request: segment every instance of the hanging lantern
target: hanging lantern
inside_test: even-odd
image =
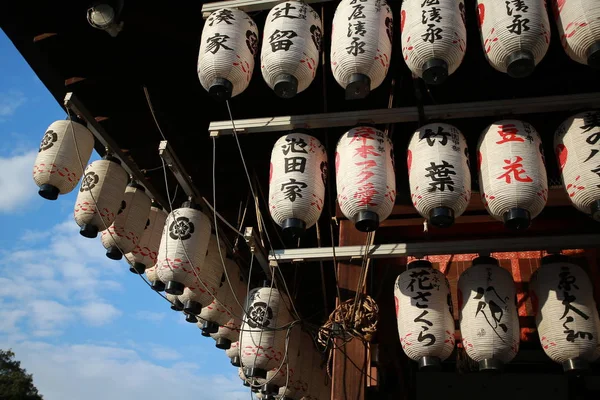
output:
[[[453,224],[455,219],[463,213],[469,204],[471,193],[471,179],[468,160],[468,150],[466,140],[460,131],[454,126],[441,123],[435,123],[423,126],[413,134],[408,150],[407,158],[411,196],[414,205],[418,212],[434,226],[447,227]]]
[[[393,16],[390,8],[385,1],[367,1],[343,0],[339,3],[334,16],[332,29],[331,60],[331,67],[335,80],[346,90],[346,99],[363,99],[373,90],[380,86],[387,74],[391,60],[393,31]]]
[[[252,19],[243,11],[233,8],[223,8],[212,13],[206,21],[203,29],[197,67],[198,76],[203,87],[217,100],[227,100],[241,93],[248,87],[254,68],[254,58],[257,54],[258,44],[258,28]]]
[[[72,118],[72,122],[68,120],[57,121],[51,124],[47,129],[40,145],[33,169],[33,178],[39,189],[38,193],[44,198],[50,200],[56,200],[59,194],[66,194],[71,192],[77,185],[83,174],[84,169],[91,155],[94,144],[94,137],[82,121]]]
[[[132,183],[126,188],[120,208],[114,221],[108,228],[102,232],[101,238],[103,246],[107,249],[106,254],[108,258],[115,260],[120,260],[123,254],[126,254],[135,249],[143,233],[147,223],[150,210],[151,202],[150,198],[146,195],[144,187],[136,183]]]
[[[555,18],[560,36],[562,45],[570,58],[579,63],[587,65],[596,68],[600,68],[600,3],[596,0],[581,0],[577,1],[551,0]]]
[[[172,211],[166,220],[157,259],[157,275],[165,284],[165,291],[170,294],[182,295],[185,287],[194,288],[199,284],[195,276],[200,275],[211,237],[210,233],[211,227],[209,218],[189,202],[185,202],[181,208]]]
[[[216,307],[209,306],[214,302],[214,297],[220,285],[223,272],[223,268],[220,256],[220,252],[225,256],[226,251],[224,243],[220,242],[220,251],[216,235],[211,235],[208,245],[206,255],[203,262],[199,264],[194,263],[194,270],[190,269],[191,279],[189,279],[183,292],[179,297],[180,301],[184,304],[184,311],[191,314],[200,316],[203,321],[209,318],[210,322],[215,317]],[[210,326],[215,329],[212,333],[217,331],[219,324]],[[229,318],[221,319],[222,323],[227,322]]]
[[[533,219],[543,210],[547,200],[548,188],[542,145],[539,135],[533,127],[528,123],[516,120],[502,120],[494,123],[487,128],[480,137],[478,147],[479,181],[481,199],[490,215],[498,220],[503,221],[506,227],[510,229],[527,229]]]
[[[271,155],[269,197],[269,210],[274,221],[281,227],[288,238],[295,239],[318,221],[324,205],[325,187],[327,176],[327,155],[325,149],[316,138],[302,133],[291,133],[280,138],[275,144]]]
[[[338,201],[341,210],[346,217],[355,223],[356,228],[360,231],[367,232],[377,229],[379,223],[387,218],[391,213],[395,202],[396,192],[392,142],[384,133],[376,129],[368,127],[359,127],[350,130],[340,138],[337,145],[335,165],[336,169]]]
[[[600,170],[596,158],[600,161],[600,155],[596,157],[599,152],[596,142],[600,136],[600,111],[590,111],[574,115],[566,120],[556,131],[554,143],[558,164],[560,168],[563,186],[567,192],[572,203],[579,210],[593,217],[596,221],[600,221]]]
[[[171,304],[170,308],[174,311],[183,311],[183,303],[181,303],[176,295],[168,294],[167,292],[166,297],[167,299]]]
[[[493,0],[477,0],[481,38],[486,57],[491,65],[498,71],[505,73],[514,78],[523,78],[532,74],[536,66],[544,57],[548,49],[550,41],[550,26],[545,4],[545,0],[528,0],[512,1],[507,4],[503,1]]]
[[[306,334],[300,333],[300,337],[296,340],[299,344],[298,348],[293,354],[288,356],[289,364],[294,370],[293,379],[289,381],[287,387],[285,385],[279,388],[279,394],[282,398],[299,399],[307,393],[308,387],[308,382],[310,379],[313,368],[313,357],[315,352],[312,340],[312,338]]]
[[[156,290],[154,291],[160,292],[164,291],[165,287],[165,285],[158,277],[156,272],[156,268],[157,267],[153,266],[149,268],[146,268],[144,272],[148,281],[150,284],[151,289]]]
[[[302,338],[304,335],[301,330],[300,326],[296,325],[290,329],[287,352],[287,359],[280,365],[278,365],[267,373],[266,382],[261,389],[261,393],[265,394],[269,399],[273,399],[278,395],[280,388],[293,385],[295,373],[298,362],[298,353],[301,347],[304,343]]]
[[[419,260],[410,263],[406,271],[399,275],[395,284],[395,300],[400,342],[404,351],[409,358],[419,363],[419,368],[432,370],[439,369],[442,361],[449,357],[454,348],[454,321],[452,309],[452,301],[448,282],[444,274],[434,269],[429,261]]]
[[[127,172],[121,167],[119,160],[107,154],[103,159],[94,161],[86,167],[74,208],[74,216],[77,223],[81,228],[80,235],[89,238],[95,238],[99,231],[103,231],[111,225],[116,217],[121,205],[128,180]]]
[[[247,376],[253,378],[266,378],[267,371],[279,365],[284,355],[286,331],[278,329],[286,325],[290,318],[285,307],[281,294],[276,288],[263,287],[251,290],[247,302],[248,308],[243,320],[240,338],[241,360]]]
[[[401,18],[402,50],[405,61],[412,73],[424,79],[427,84],[440,84],[459,67],[465,54],[467,37],[465,22],[465,8],[462,0],[446,1],[405,0],[402,4]]]
[[[458,299],[460,311],[460,326],[463,346],[468,356],[473,360],[479,363],[479,370],[501,370],[504,364],[509,363],[517,354],[519,347],[520,333],[517,307],[516,302],[516,290],[511,273],[500,267],[498,261],[491,257],[478,257],[473,260],[472,266],[464,271],[461,275],[458,282]]]
[[[159,204],[153,201],[151,206],[149,215],[142,235],[137,246],[130,252],[125,255],[126,259],[131,264],[130,270],[132,273],[141,274],[147,269],[155,265],[163,229],[167,216],[167,214]]]
[[[228,320],[220,326],[217,332],[210,335],[216,342],[216,347],[222,349],[228,348],[232,342],[238,341],[241,324],[241,317],[244,311],[241,308],[239,303],[243,302],[246,297],[246,289],[247,285],[244,281],[242,273],[235,261],[229,258],[225,258],[225,263],[227,270],[229,281],[223,276],[221,287],[217,290],[217,297],[224,306],[221,308],[220,312],[229,316]]]
[[[230,347],[225,351],[226,355],[230,358],[230,362],[233,366],[238,367],[242,366],[241,365],[240,361],[239,342],[237,341],[231,343]]]
[[[531,276],[530,285],[533,309],[536,319],[536,324],[543,349],[552,360],[563,365],[565,372],[576,372],[587,369],[589,363],[593,362],[600,357],[600,322],[596,305],[593,296],[593,287],[587,274],[581,267],[568,262],[568,257],[552,255],[542,258],[542,266]]]
[[[261,69],[263,77],[268,86],[281,98],[290,98],[303,91],[309,86],[315,77],[319,63],[322,28],[320,17],[310,6],[301,1],[287,1],[277,5],[269,12],[265,24],[261,54]]]
[[[215,333],[210,335],[215,341],[215,346],[219,349],[226,350],[230,347],[233,342],[237,342],[239,340],[239,336],[241,325],[241,319],[238,317],[231,317],[226,323],[219,327],[218,331]]]

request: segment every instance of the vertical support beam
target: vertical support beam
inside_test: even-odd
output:
[[[517,297],[518,315],[521,319],[527,317],[526,301],[527,301],[528,294],[525,290],[522,277],[520,262],[520,253],[516,253],[513,257],[510,258],[512,275],[514,280],[517,292]],[[520,338],[521,342],[530,341],[534,333],[532,328],[526,327],[521,327],[520,334]]]
[[[369,368],[366,364],[367,357],[365,344],[354,338],[350,343],[342,344],[341,340],[336,340],[336,347],[340,349],[334,350],[333,359],[332,384],[332,400],[364,400],[365,396],[366,380]],[[361,268],[361,264],[338,263],[337,268],[339,285],[342,299],[337,298],[337,305],[355,295],[359,280]],[[345,220],[340,223],[340,246],[356,245],[365,244],[366,240],[366,234],[357,231],[350,221]]]
[[[594,298],[598,309],[600,312],[600,261],[598,252],[597,248],[585,249],[585,255],[588,263],[590,278],[592,281],[594,292]]]

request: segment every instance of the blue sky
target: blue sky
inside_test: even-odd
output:
[[[184,321],[182,314],[171,311],[167,302],[150,290],[140,278],[130,273],[125,263],[109,260],[100,241],[81,237],[71,215],[77,191],[51,202],[39,197],[31,173],[39,142],[49,124],[66,115],[1,30],[0,33],[0,58],[2,62],[0,87],[0,349],[12,348],[24,367],[34,375],[34,382],[46,400],[95,399],[130,400],[134,395],[148,400],[187,397],[197,389],[199,398],[212,398],[226,400],[248,399],[249,395],[222,350],[215,349],[213,339],[202,337],[197,327]]]

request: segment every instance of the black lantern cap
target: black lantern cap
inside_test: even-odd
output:
[[[245,375],[249,378],[260,378],[265,379],[267,374],[267,371],[263,369],[257,368],[245,368],[244,371]]]
[[[506,64],[507,64],[507,72],[510,77],[515,78],[524,78],[530,76],[533,72],[535,68],[535,60],[534,56],[530,51],[526,50],[520,50],[514,52],[508,56]]]
[[[509,229],[514,230],[525,230],[530,226],[531,222],[531,216],[529,211],[521,208],[512,208],[504,214],[503,218],[505,226]]]
[[[376,230],[379,226],[379,217],[377,213],[370,211],[359,211],[354,217],[354,221],[356,229],[362,232],[370,232]]]
[[[172,295],[182,295],[185,287],[182,283],[175,281],[168,281],[166,284],[165,288],[165,292]]]
[[[488,359],[484,359],[480,361],[479,362],[479,371],[486,372],[501,372],[503,369],[503,363],[497,359],[489,358]]]
[[[122,253],[117,246],[112,246],[107,249],[106,255],[109,259],[116,260],[118,260],[117,261],[122,259],[123,255]]]
[[[203,335],[208,336],[211,334],[217,333],[219,328],[219,324],[209,321],[204,321],[202,325],[202,329]]]
[[[437,371],[441,370],[441,362],[440,358],[431,356],[426,356],[421,358],[418,362],[419,366],[419,370],[424,371]]]
[[[433,266],[431,262],[427,260],[415,260],[408,264],[407,269],[419,268],[423,267],[428,268],[433,268]]]
[[[158,280],[157,281],[151,282],[151,289],[158,292],[161,292],[165,290],[165,285],[162,281]]]
[[[569,260],[568,256],[567,256],[560,254],[550,254],[548,255],[543,257],[540,264],[544,265],[561,262],[568,262]]]
[[[288,240],[295,240],[302,236],[306,229],[306,223],[298,218],[288,218],[283,221],[282,226],[282,230],[284,234]]]
[[[87,238],[96,238],[98,234],[99,230],[95,225],[89,224],[85,224],[80,227],[80,235],[81,235]]]
[[[233,90],[233,86],[231,82],[224,78],[217,78],[213,80],[213,81],[208,90],[208,92],[215,100],[219,101],[223,101],[231,99]]]
[[[216,339],[216,343],[215,345],[218,349],[225,350],[229,349],[231,346],[231,342],[229,339],[223,338],[218,338]]]
[[[232,359],[231,357],[231,362],[232,366],[236,367],[240,367],[241,366],[240,357],[236,355]]]
[[[355,73],[352,74],[348,83],[346,87],[345,96],[345,100],[350,100],[363,99],[367,97],[370,92],[371,80],[367,75]]]
[[[572,358],[562,363],[563,369],[565,373],[572,374],[580,374],[585,371],[586,371],[591,367],[587,361],[580,358]]]
[[[183,310],[187,313],[195,315],[201,314],[200,313],[202,309],[202,305],[199,302],[191,300],[187,300],[184,304]]]
[[[600,41],[596,41],[588,50],[587,55],[587,61],[588,65],[594,68],[600,68]]]
[[[444,60],[437,58],[433,58],[424,63],[422,68],[423,70],[422,77],[425,82],[430,85],[438,85],[443,83],[447,79],[448,75],[448,64]]]
[[[56,187],[52,185],[48,184],[43,184],[39,187],[38,194],[45,199],[50,200],[56,200],[60,194],[60,190]]]
[[[137,262],[136,262],[132,265],[131,265],[129,269],[132,273],[140,275],[145,272],[146,266],[145,264]]]
[[[196,323],[198,322],[196,316],[195,316],[191,314],[187,314],[186,312],[186,319],[185,317],[186,322],[191,323]]]
[[[594,220],[600,222],[600,200],[597,200],[593,202],[590,208],[591,208],[591,215]]]
[[[473,266],[477,265],[488,264],[495,265],[499,265],[499,263],[497,259],[489,256],[479,256],[472,260],[472,264]]]
[[[288,74],[281,74],[276,77],[273,89],[278,96],[286,99],[294,97],[297,93],[298,85],[298,81],[296,77],[292,75]]]
[[[172,301],[170,308],[175,311],[182,311],[183,309],[183,304],[179,299],[175,299],[173,303]]]
[[[452,226],[454,223],[454,210],[448,207],[437,207],[432,209],[429,215],[429,222],[433,225],[437,227],[444,228]]]

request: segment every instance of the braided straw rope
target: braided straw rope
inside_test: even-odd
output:
[[[563,184],[573,205],[579,210],[589,215],[591,215],[591,205],[600,199],[600,175],[594,171],[598,168],[600,156],[595,157],[599,150],[595,140],[600,136],[600,125],[595,121],[600,121],[600,111],[589,111],[574,115],[568,119],[557,129],[554,139],[554,145]]]
[[[558,29],[563,47],[570,58],[579,63],[587,65],[588,61],[589,51],[592,45],[600,42],[600,2],[596,0],[576,0],[578,1],[551,0]]]
[[[91,132],[84,125],[72,121],[74,134],[71,130],[69,120],[61,120],[53,123],[48,127],[40,144],[39,151],[34,164],[33,175],[35,183],[39,186],[49,184],[59,189],[61,195],[71,192],[77,185],[83,174],[85,164],[81,165],[79,159],[83,163],[87,163],[93,150],[94,138]]]
[[[491,124],[480,136],[478,147],[479,179],[481,199],[491,216],[502,221],[505,213],[512,208],[519,208],[526,209],[531,214],[531,218],[535,218],[543,209],[546,203],[548,191],[547,177],[543,157],[541,140],[536,130],[528,123],[516,120],[503,120]]]
[[[139,263],[144,264],[148,268],[153,267],[156,263],[160,243],[165,222],[168,214],[162,209],[155,207],[151,207],[146,226],[137,246],[130,252],[124,255],[130,264]]]
[[[258,43],[258,29],[255,23],[247,14],[240,10],[232,8],[225,8],[213,12],[206,21],[203,29],[198,59],[197,70],[200,81],[204,89],[208,91],[216,78],[226,78],[233,86],[232,97],[242,93],[248,86],[253,72]]]
[[[471,176],[468,161],[468,152],[466,140],[461,132],[454,126],[441,123],[432,123],[419,128],[413,135],[409,144],[407,158],[411,196],[413,203],[419,214],[428,219],[431,211],[437,207],[446,207],[453,210],[455,218],[461,215],[468,206],[471,195]]]
[[[261,69],[263,77],[268,86],[273,89],[277,78],[282,74],[288,74],[293,76],[298,80],[297,94],[303,91],[312,83],[319,65],[322,28],[320,17],[311,7],[303,2],[294,0],[281,3],[272,8],[267,17],[264,29],[261,53]],[[277,17],[284,13],[286,8],[292,18]]]
[[[103,159],[94,161],[86,167],[79,192],[75,203],[74,212],[75,220],[79,226],[89,224],[97,227],[99,231],[103,231],[112,224],[116,216],[122,201],[127,184],[128,176],[125,170],[116,162]]]
[[[519,349],[520,333],[517,307],[516,302],[516,288],[510,273],[496,264],[489,263],[474,265],[464,271],[459,278],[458,285],[459,308],[462,304],[460,312],[460,327],[464,348],[471,359],[478,362],[487,359],[495,359],[507,364],[515,357]]]
[[[151,200],[147,195],[144,190],[133,186],[128,186],[125,191],[122,203],[122,207],[119,211],[115,219],[108,229],[102,232],[101,239],[104,248],[108,249],[114,246],[120,249],[122,253],[126,254],[135,249],[145,229],[150,211]]]
[[[393,29],[393,16],[390,8],[384,0],[369,0],[365,2],[357,2],[353,0],[342,0],[337,7],[333,21],[331,37],[331,66],[334,77],[340,86],[346,88],[353,73],[367,75],[371,81],[371,91],[380,86],[387,74],[391,60]],[[349,23],[356,24],[364,21],[364,25],[360,28],[355,25],[350,26],[350,36],[348,36]],[[365,18],[354,18],[362,14]]]
[[[533,55],[536,66],[543,59],[549,47],[551,31],[548,16],[545,5],[545,0],[521,0],[523,6],[519,11],[515,6],[511,6],[512,11],[510,16],[505,1],[493,0],[477,0],[481,39],[488,62],[497,70],[506,73],[508,65],[508,59],[511,54],[521,50],[530,51]]]
[[[464,4],[462,0],[446,0],[433,5],[429,5],[421,0],[404,0],[402,4],[401,18],[402,50],[405,61],[412,73],[422,78],[423,67],[426,62],[434,58],[444,60],[448,66],[448,75],[453,74],[462,62],[466,49],[467,34],[464,19]],[[432,11],[437,11],[439,16],[431,18]]]
[[[325,193],[325,184],[327,173],[327,155],[325,149],[317,139],[309,135],[298,133],[291,133],[280,138],[273,147],[271,158],[271,167],[269,191],[269,211],[274,221],[281,227],[286,219],[295,218],[304,221],[307,229],[311,227],[318,221],[323,208]],[[301,193],[290,192],[290,185],[295,182],[299,187]]]
[[[542,346],[547,355],[555,362],[562,363],[571,359],[578,358],[592,362],[600,357],[600,321],[596,305],[593,296],[593,287],[587,274],[582,268],[574,264],[566,262],[555,262],[542,265],[532,276],[530,282],[532,301],[538,331]],[[564,307],[567,299],[572,300],[567,303],[569,308]]]

